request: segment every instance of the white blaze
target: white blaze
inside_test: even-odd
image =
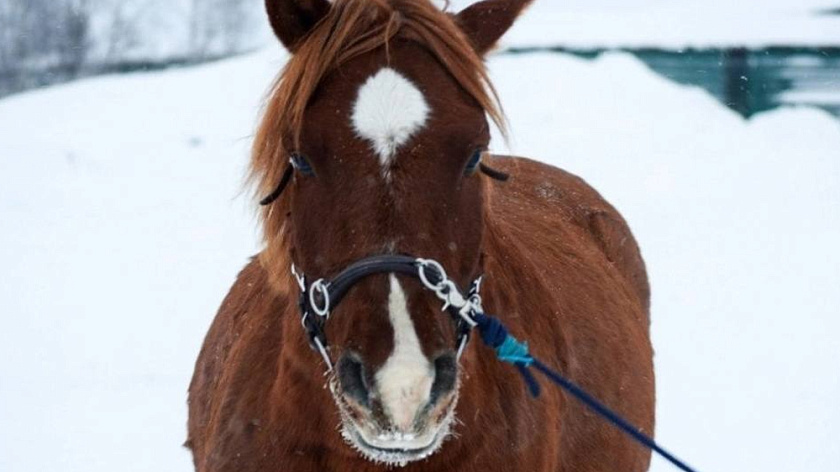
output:
[[[395,276],[390,275],[389,314],[394,334],[394,345],[392,353],[383,366],[376,374],[376,382],[382,403],[386,411],[396,426],[404,431],[409,430],[418,411],[428,402],[434,377],[433,366],[423,353],[411,318],[408,312],[406,296]]]
[[[358,136],[369,141],[377,154],[386,177],[392,160],[398,148],[404,144],[425,125],[430,110],[422,93],[413,83],[393,69],[387,67],[380,70],[361,86],[353,109],[352,120],[353,127]]]

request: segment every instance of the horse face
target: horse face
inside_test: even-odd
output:
[[[463,287],[479,273],[483,222],[483,191],[476,167],[489,142],[488,109],[464,83],[481,86],[482,69],[477,56],[489,49],[513,21],[528,0],[489,0],[474,5],[455,17],[445,16],[427,3],[414,0],[335,0],[267,0],[269,15],[277,35],[292,52],[316,69],[319,51],[314,44],[324,44],[351,29],[347,22],[377,16],[390,22],[381,32],[414,22],[418,25],[410,39],[395,35],[386,45],[355,55],[321,77],[306,100],[294,149],[296,172],[283,227],[288,230],[292,259],[310,276],[332,277],[355,260],[380,253],[406,254],[440,261],[454,281]],[[416,279],[393,275],[368,277],[353,287],[339,306],[334,309],[325,329],[337,367],[331,385],[347,441],[369,459],[398,466],[432,455],[447,436],[454,414],[459,382],[454,322]],[[258,160],[254,168],[273,169],[270,159]],[[456,60],[444,65],[439,58],[453,50]],[[308,68],[300,67],[296,72],[304,81]],[[476,70],[464,69],[465,62]],[[442,32],[445,38],[431,38]]]
[[[474,165],[489,143],[488,125],[484,113],[428,53],[409,43],[392,46],[390,64],[382,51],[357,58],[327,79],[307,111],[299,152],[312,172],[297,176],[291,209],[295,258],[307,273],[330,276],[361,257],[384,253],[405,254],[438,260],[463,288],[478,274],[482,234],[482,185]],[[392,275],[372,277],[357,284],[331,315],[326,331],[338,360],[334,395],[343,414],[345,437],[364,454],[377,460],[398,463],[427,456],[437,448],[448,433],[458,385],[454,322],[431,293],[415,279]]]

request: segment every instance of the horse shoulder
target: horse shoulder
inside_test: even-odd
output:
[[[649,289],[644,263],[632,232],[618,211],[582,179],[565,171],[524,158],[498,157],[484,161],[493,168],[511,175],[507,183],[486,181],[485,210],[492,252],[488,258],[515,294],[526,293],[513,304],[506,302],[506,307],[529,304],[524,316],[509,318],[513,328],[525,333],[534,350],[578,384],[647,432],[653,431],[654,381],[649,333]],[[596,421],[579,402],[570,402],[561,419],[568,434],[560,442],[560,453],[572,470],[646,470],[650,456],[604,422]],[[547,306],[555,316],[527,316],[533,313],[548,313]],[[543,289],[534,292],[534,285]]]
[[[244,363],[251,362],[248,347],[254,340],[250,332],[255,330],[254,325],[264,326],[267,322],[272,325],[270,329],[275,332],[272,342],[278,342],[281,338],[281,324],[270,320],[271,313],[282,313],[286,301],[271,288],[266,273],[256,256],[242,270],[222,303],[206,336],[196,363],[188,394],[189,413],[188,424],[188,437],[185,446],[191,450],[197,470],[215,470],[206,464],[207,458],[213,455],[214,444],[218,444],[219,424],[229,414],[225,412],[236,404],[239,394],[235,391],[249,388],[242,380],[239,371]]]
[[[554,210],[578,227],[591,239],[607,259],[628,282],[637,296],[645,312],[649,311],[650,291],[646,268],[637,242],[628,224],[619,212],[596,191],[581,178],[561,169],[525,158],[517,157],[497,156],[490,160],[492,166],[512,175],[509,182],[500,184],[506,200],[514,200],[515,204],[536,207],[539,211]]]

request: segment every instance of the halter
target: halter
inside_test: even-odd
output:
[[[323,329],[332,309],[341,301],[351,287],[367,276],[383,273],[396,273],[416,277],[429,290],[444,302],[443,310],[448,311],[457,324],[458,335],[457,345],[459,358],[467,344],[471,330],[477,328],[484,343],[495,350],[498,359],[515,366],[533,396],[539,396],[540,388],[530,369],[538,371],[636,441],[659,454],[678,468],[686,472],[697,471],[663,448],[658,443],[561,373],[549,367],[529,353],[528,346],[511,335],[499,319],[484,313],[479,293],[482,276],[473,281],[467,296],[463,296],[456,283],[449,279],[441,264],[434,260],[395,255],[380,255],[359,260],[349,266],[330,281],[319,279],[311,283],[292,266],[292,272],[300,287],[301,293],[299,301],[302,325],[307,333],[312,347],[319,352],[326,364],[328,373],[332,371],[333,366],[327,350],[328,345]]]
[[[307,334],[311,347],[321,355],[327,367],[327,372],[332,371],[333,365],[328,353],[328,342],[325,335],[324,328],[332,310],[341,302],[349,290],[363,279],[374,274],[393,273],[416,277],[424,287],[435,294],[444,304],[442,310],[449,313],[456,325],[457,338],[456,346],[459,359],[467,344],[471,330],[477,325],[475,314],[483,312],[479,293],[482,280],[481,276],[474,280],[465,296],[456,283],[449,278],[441,264],[434,260],[417,258],[401,255],[378,255],[359,260],[350,265],[331,280],[322,278],[309,282],[307,276],[297,271],[294,264],[291,270],[300,288],[299,305],[302,326]]]

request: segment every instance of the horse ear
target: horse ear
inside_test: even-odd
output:
[[[321,19],[326,15],[330,8],[330,2],[326,0],[265,0],[266,8],[270,23],[276,35],[290,52],[295,52],[298,44]]]
[[[471,40],[476,51],[483,55],[489,51],[512,25],[520,14],[534,0],[484,0],[468,7],[456,15],[456,21],[464,32]]]

